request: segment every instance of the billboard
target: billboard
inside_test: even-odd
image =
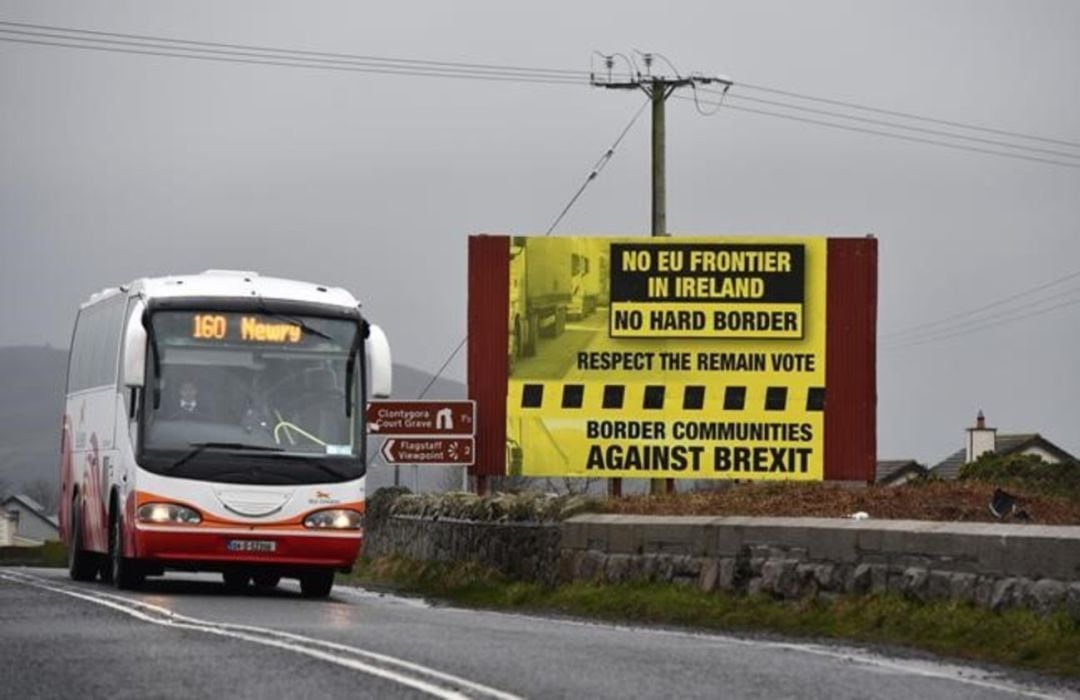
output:
[[[828,240],[823,237],[719,237],[669,238],[519,237],[508,240],[506,301],[485,312],[470,296],[470,336],[491,349],[491,327],[473,329],[473,317],[489,318],[505,309],[506,376],[503,411],[505,418],[505,473],[537,477],[581,477],[820,480],[824,478]],[[470,386],[474,367],[470,340]]]

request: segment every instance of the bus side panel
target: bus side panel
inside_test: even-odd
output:
[[[114,468],[119,454],[116,443],[117,427],[117,389],[120,336],[127,303],[126,297],[115,296],[82,309],[77,319],[69,362],[67,398],[65,414],[65,441],[71,449],[62,459],[65,503],[61,506],[70,510],[75,492],[79,494],[74,503],[76,510],[67,514],[66,519],[69,529],[73,518],[81,518],[83,549],[104,554],[108,549],[108,506],[110,470]]]
[[[60,495],[58,512],[60,537],[62,542],[70,545],[71,506],[74,490],[74,475],[72,445],[71,418],[66,406],[62,421],[59,468],[60,472]]]
[[[82,517],[84,549],[105,554],[108,547],[108,506],[110,471],[116,463],[119,454],[114,441],[116,392],[112,386],[79,393],[69,398],[68,410],[74,438],[70,461],[70,482],[79,491],[78,512],[71,517]],[[70,500],[72,491],[65,494]]]

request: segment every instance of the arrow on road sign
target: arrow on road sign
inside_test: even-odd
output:
[[[385,440],[380,452],[388,464],[459,465],[471,465],[474,461],[474,441],[472,437],[464,438],[454,437],[450,438],[393,438]]]

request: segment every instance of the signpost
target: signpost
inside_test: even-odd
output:
[[[453,438],[388,438],[384,442],[380,452],[388,464],[402,464],[471,465],[474,460],[474,441],[472,437],[464,438],[457,437]]]
[[[369,434],[386,437],[381,449],[381,455],[388,464],[445,465],[472,466],[475,458],[474,432],[475,428],[475,401],[447,401],[433,400],[429,401],[369,401],[366,415]]]
[[[440,436],[462,435],[469,436],[474,435],[475,417],[475,402],[471,401],[370,401],[367,408],[367,418],[368,432],[375,435]]]

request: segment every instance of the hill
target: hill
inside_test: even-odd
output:
[[[37,347],[0,347],[0,492],[7,487],[17,490],[34,479],[44,478],[52,482],[58,482],[58,461],[59,435],[66,378],[67,350],[41,346]],[[394,364],[394,397],[404,399],[415,398],[431,379],[431,374],[406,365]],[[464,398],[466,394],[465,384],[440,378],[432,387],[425,398]]]

